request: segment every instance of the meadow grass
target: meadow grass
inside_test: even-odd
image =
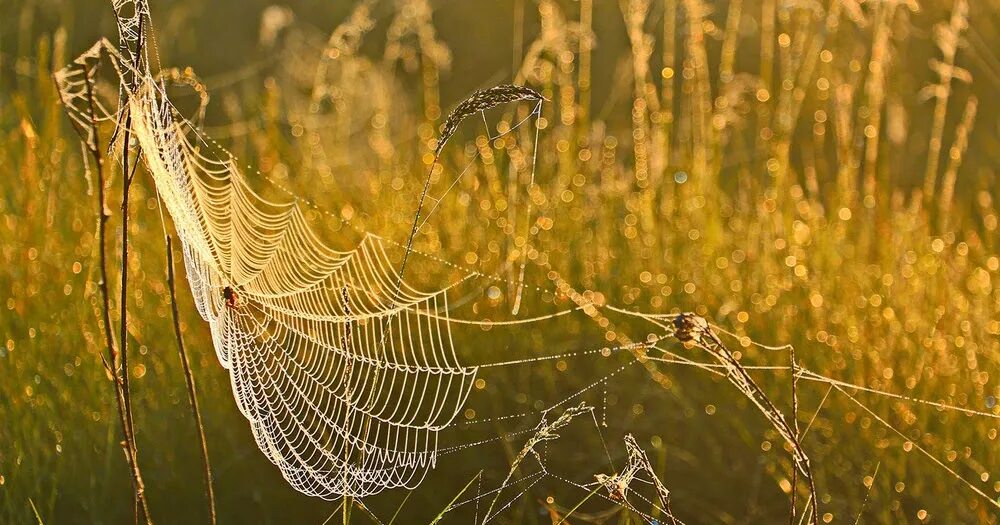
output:
[[[511,78],[544,95],[534,182],[524,145],[535,133],[528,125],[495,139],[530,114],[531,104],[486,113],[489,136],[481,124],[460,127],[431,176],[438,193],[479,154],[414,243],[420,251],[501,276],[506,311],[517,291],[519,260],[528,259],[528,280],[553,289],[561,278],[589,298],[648,312],[695,312],[732,331],[742,364],[788,364],[788,356],[750,343],[794,344],[799,365],[839,381],[1000,416],[997,362],[1000,341],[997,182],[1000,130],[996,127],[1000,26],[996,1],[791,2],[683,0],[561,3],[544,0],[526,6],[538,32],[530,31]],[[0,522],[65,522],[119,523],[132,517],[112,386],[100,359],[105,351],[96,246],[95,182],[59,105],[50,74],[81,49],[67,49],[67,31],[41,34],[22,24],[14,56],[3,54],[0,231]],[[394,7],[359,8],[337,29],[320,32],[272,15],[272,68],[250,77],[261,89],[213,89],[205,128],[260,172],[355,225],[403,243],[437,144],[439,125],[453,103],[440,94],[454,56],[477,53],[473,42],[446,42],[435,30],[430,5],[408,0]],[[995,502],[1000,493],[997,419],[821,383],[798,382],[799,415],[827,523],[998,523]],[[660,366],[655,381],[643,372],[611,385],[603,400],[616,444],[625,429],[635,435],[670,491],[673,513],[687,523],[770,523],[787,521],[792,463],[781,437],[726,381],[687,367]],[[128,331],[136,439],[152,515],[163,522],[206,520],[200,450],[174,337],[161,222],[153,189],[141,169],[131,190]],[[188,347],[213,461],[218,515],[223,522],[323,522],[337,505],[300,496],[289,488],[256,448],[179,275],[180,330]],[[514,471],[521,440],[508,444],[507,456],[478,457],[475,465],[442,462],[402,509],[397,522],[465,521],[441,510],[476,482],[495,484]],[[586,384],[591,365],[570,362],[565,366],[499,373],[477,409],[508,413],[530,407],[535,395],[565,396]],[[506,509],[502,521],[540,523],[585,519],[610,506],[541,486]],[[564,332],[544,342],[534,332],[511,336],[527,355],[590,346],[595,339],[641,339],[649,328],[626,322],[598,331],[589,319],[562,324]],[[562,461],[605,469],[601,441],[581,433]],[[109,254],[121,254],[120,174],[109,174]],[[789,373],[779,371],[755,376],[778,407],[792,407]],[[618,40],[613,71],[596,70],[602,42]],[[500,357],[510,346],[493,334],[481,334],[476,344]],[[381,517],[394,513],[402,495],[364,503]],[[338,221],[311,218],[349,246],[351,235]],[[446,276],[427,261],[415,260],[409,275]],[[118,323],[118,284],[111,279],[111,323]],[[611,15],[620,21],[620,34],[597,24]],[[528,198],[535,211],[534,229],[523,223]],[[178,98],[196,116],[201,97]],[[612,522],[640,522],[636,515],[619,511]],[[543,296],[532,301],[565,304],[570,298]]]

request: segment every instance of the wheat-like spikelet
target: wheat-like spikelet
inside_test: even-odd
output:
[[[511,84],[505,84],[490,88],[476,91],[456,107],[448,116],[443,126],[435,151],[435,156],[439,155],[446,143],[457,130],[459,125],[465,118],[501,105],[523,100],[538,101],[543,99],[542,95],[530,88]]]

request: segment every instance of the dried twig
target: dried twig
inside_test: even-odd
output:
[[[789,346],[791,369],[791,381],[792,413],[793,429],[796,441],[800,440],[801,434],[799,429],[798,416],[798,401],[796,384],[797,380],[798,366],[795,357],[794,346]],[[793,468],[791,474],[790,514],[789,519],[790,525],[793,525],[797,514],[797,493],[796,491],[798,470]]]
[[[126,392],[124,388],[127,368],[123,370],[119,357],[125,354],[118,351],[112,330],[108,284],[106,241],[107,220],[111,217],[106,205],[104,167],[105,159],[101,151],[97,111],[91,71],[86,64],[81,63],[87,102],[86,110],[88,118],[85,125],[75,119],[71,119],[85,149],[92,156],[97,174],[97,208],[98,216],[97,239],[100,276],[98,286],[101,297],[102,320],[107,356],[101,359],[114,385],[116,405],[122,432],[122,445],[129,468],[133,493],[134,513],[137,521],[141,512],[148,523],[150,521],[141,473],[134,445],[134,439]],[[61,99],[68,110],[71,106],[67,100]]]
[[[131,184],[138,164],[138,158],[133,164],[131,170],[129,161],[132,115],[126,108],[124,115],[124,134],[122,144],[122,171],[123,179],[121,211],[122,215],[122,230],[120,304],[120,329],[119,342],[121,346],[120,356],[121,360],[121,391],[128,430],[126,436],[130,446],[136,486],[136,497],[138,501],[138,512],[148,524],[152,523],[144,487],[138,471],[137,444],[135,437],[130,388],[127,343],[127,320],[129,229],[129,200]],[[139,35],[136,52],[133,57],[133,65],[138,65],[142,47],[142,31],[144,18],[139,19]],[[133,90],[135,86],[125,86],[129,91]]]
[[[206,485],[206,494],[209,506],[210,523],[214,525],[217,521],[214,494],[213,482],[208,451],[203,424],[197,399],[197,390],[186,351],[180,326],[178,308],[176,296],[174,267],[172,251],[172,240],[169,234],[166,238],[167,264],[167,280],[171,303],[173,324],[190,404],[192,409],[192,415],[198,431],[201,451],[204,464],[204,473]]]

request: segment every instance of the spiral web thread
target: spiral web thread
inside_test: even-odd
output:
[[[628,366],[656,363],[692,367],[723,376],[750,399],[793,448],[794,461],[811,483],[808,461],[784,415],[770,402],[747,372],[788,371],[788,367],[746,367],[733,360],[715,332],[733,336],[720,327],[679,315],[646,314],[574,300],[578,307],[543,316],[504,323],[450,318],[447,292],[466,281],[479,278],[502,280],[423,254],[465,274],[439,291],[416,290],[394,268],[387,251],[412,248],[364,231],[360,244],[350,252],[331,249],[308,226],[303,208],[320,208],[269,180],[292,197],[288,202],[269,200],[251,188],[233,157],[181,117],[147,69],[140,70],[129,63],[146,65],[146,58],[134,59],[148,9],[143,1],[114,3],[116,7],[135,5],[136,17],[123,17],[122,42],[134,60],[103,39],[54,76],[63,104],[87,147],[98,148],[92,129],[97,122],[119,122],[126,110],[145,163],[182,242],[186,271],[197,309],[210,326],[217,357],[229,372],[234,396],[260,448],[293,487],[306,494],[330,499],[342,496],[363,497],[396,487],[415,488],[441,456],[502,440],[515,440],[530,434],[518,461],[533,457],[540,469],[515,480],[510,475],[498,487],[454,503],[446,511],[473,504],[479,522],[481,501],[491,501],[481,523],[490,521],[545,477],[588,492],[595,486],[551,472],[534,445],[557,438],[547,420],[550,412],[602,385]],[[611,351],[632,353],[636,358],[543,410],[476,420],[472,424],[517,419],[541,413],[538,426],[475,442],[440,449],[437,439],[441,430],[467,424],[456,420],[482,368],[534,364],[550,360],[606,355]],[[473,366],[461,365],[450,333],[453,323],[488,325],[535,323],[579,310],[597,320],[600,310],[641,319],[657,329],[659,335],[640,342]],[[666,487],[649,471],[657,493],[646,498],[633,487],[642,453],[634,439],[625,441],[629,459],[622,472],[597,478],[609,493],[597,496],[628,507],[652,524],[657,519],[625,499],[630,494],[656,513],[671,515],[666,507]],[[851,400],[898,436],[903,433],[856,398],[862,392],[979,417],[998,418],[995,414],[900,395],[839,381],[795,365],[794,378],[824,384]],[[101,64],[111,64],[123,87],[119,108],[108,108],[91,90]],[[701,348],[717,362],[706,363],[679,355],[664,344],[670,337]],[[977,494],[999,507],[983,490],[917,444],[917,450]],[[603,434],[592,409],[579,404],[555,420],[567,424],[571,418],[588,412],[607,452]],[[496,505],[503,493],[507,504]]]
[[[447,314],[447,289],[424,293],[400,280],[381,240],[369,235],[352,251],[331,250],[311,232],[301,206],[267,200],[248,186],[233,159],[218,160],[200,152],[155,85],[147,79],[127,101],[134,133],[160,197],[172,219],[182,242],[186,270],[198,312],[209,323],[219,361],[228,370],[239,409],[248,420],[261,451],[276,464],[294,487],[307,494],[325,497],[344,495],[364,496],[392,487],[414,487],[434,463],[438,431],[449,424],[463,406],[478,368],[462,366],[455,355]],[[106,41],[100,42],[58,78],[64,101],[80,123],[91,117],[88,96],[79,88],[105,53],[120,72],[122,61]],[[98,107],[98,119],[109,120],[112,112]]]

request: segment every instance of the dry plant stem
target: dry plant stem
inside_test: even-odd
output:
[[[794,436],[798,442],[801,435],[799,430],[798,415],[798,405],[797,390],[796,386],[798,369],[795,354],[794,347],[790,347],[791,376],[792,414]],[[793,525],[795,521],[797,510],[797,493],[796,489],[797,483],[797,470],[794,466],[791,470],[791,509],[789,519],[789,524]],[[793,456],[793,463],[795,459]]]
[[[131,453],[139,512],[146,523],[152,523],[145,494],[144,487],[138,465],[137,446],[134,434],[134,425],[132,413],[127,352],[127,297],[128,263],[128,230],[129,200],[130,188],[134,170],[129,171],[129,147],[131,119],[131,114],[126,117],[123,152],[123,188],[121,209],[122,213],[122,236],[120,302],[120,330],[119,339],[121,346],[121,394],[123,402],[125,419],[127,426],[127,438]]]
[[[865,497],[862,503],[861,507],[858,512],[854,525],[860,525],[862,515],[869,500],[871,493],[872,488],[874,484],[881,462],[877,463],[874,471],[872,475],[872,479],[871,484],[868,485]]]
[[[556,432],[570,423],[572,419],[583,413],[590,413],[594,409],[582,402],[576,406],[568,408],[557,418],[550,423],[546,421],[547,412],[543,414],[543,418],[536,427],[536,432],[527,441],[521,450],[513,460],[506,476],[500,486],[505,488],[511,480],[521,464],[529,455],[535,457],[544,470],[544,465],[535,447],[548,441],[556,440],[561,436]],[[485,512],[481,525],[485,525],[490,520],[493,510],[502,492],[498,491]]]
[[[950,95],[959,36],[966,24],[965,17],[967,6],[965,0],[956,0],[948,26],[948,31],[943,32],[939,46],[942,52],[943,64],[939,71],[940,83],[933,87],[935,100],[935,106],[930,140],[928,144],[928,157],[923,190],[924,203],[928,205],[933,201],[937,174],[942,146],[942,140]]]
[[[739,36],[742,6],[743,0],[731,0],[726,21],[726,26],[720,59],[720,80],[723,85],[727,84],[732,81],[733,77],[734,65],[736,52]]]
[[[93,145],[88,143],[87,147],[94,160],[97,172],[98,204],[98,224],[97,239],[99,250],[100,281],[99,286],[102,298],[104,331],[108,352],[108,365],[111,369],[116,386],[116,395],[119,402],[121,401],[114,365],[117,361],[116,346],[111,326],[109,294],[107,284],[107,270],[105,242],[106,234],[106,225],[109,215],[106,210],[105,196],[104,194],[105,186],[103,166],[104,160],[100,151],[98,129],[96,123],[92,120]],[[86,84],[87,94],[92,118],[95,110],[92,85],[88,77]],[[87,75],[85,67],[83,74]]]
[[[678,521],[672,511],[669,495],[669,491],[656,474],[655,470],[645,451],[639,446],[631,434],[627,434],[625,438],[625,443],[630,455],[629,463],[637,461],[640,468],[646,471],[650,477],[665,516],[669,521],[668,525],[679,525]]]
[[[138,465],[138,455],[131,402],[127,345],[127,316],[128,266],[129,200],[131,184],[138,161],[137,159],[131,171],[129,160],[132,116],[130,111],[126,109],[122,150],[122,173],[123,179],[121,212],[122,216],[122,230],[120,304],[120,332],[119,336],[121,365],[121,388],[126,422],[128,427],[127,436],[131,450],[132,463],[136,487],[136,497],[138,501],[138,513],[148,525],[152,523],[143,483]],[[139,31],[140,37],[133,62],[137,65],[142,46],[142,23],[140,20]]]
[[[662,81],[661,106],[663,113],[661,120],[661,125],[663,129],[664,159],[664,165],[669,167],[671,160],[671,141],[674,117],[673,109],[674,101],[674,79],[676,75],[675,67],[676,57],[675,41],[677,0],[664,0],[663,48],[662,59],[664,68],[661,73]]]
[[[962,118],[956,130],[956,137],[949,153],[949,163],[942,181],[939,205],[940,214],[939,219],[939,227],[942,232],[948,229],[957,177],[959,168],[969,143],[969,136],[975,122],[978,100],[972,95],[967,102]]]
[[[878,157],[880,142],[880,134],[889,62],[891,30],[890,24],[894,18],[896,3],[882,3],[877,9],[877,18],[872,47],[872,54],[868,69],[871,73],[867,86],[867,99],[870,112],[868,122],[864,130],[866,141],[864,157],[863,195],[866,200],[874,199],[879,185],[878,176]]]
[[[209,506],[210,523],[213,525],[217,522],[212,474],[203,424],[197,399],[197,393],[195,383],[181,332],[175,286],[175,279],[171,236],[167,235],[166,239],[167,261],[167,280],[171,303],[173,325],[186,384],[194,421],[197,427],[204,466],[204,471],[206,486],[206,494]]]
[[[835,37],[838,30],[842,11],[842,3],[838,1],[832,3],[828,11],[824,24],[825,29],[813,35],[809,48],[805,53],[802,59],[802,64],[797,72],[798,78],[796,84],[799,90],[806,91],[809,85],[813,83],[819,57],[827,42],[835,41]],[[793,98],[791,106],[791,122],[798,122],[804,99]]]
[[[129,373],[127,350],[127,303],[128,255],[129,200],[132,175],[129,171],[129,149],[131,117],[129,113],[126,118],[123,151],[122,158],[123,182],[121,210],[122,214],[121,279],[120,292],[120,324],[119,341],[121,345],[120,355],[122,371],[122,384],[127,418],[131,436],[134,432],[134,428],[131,410]],[[133,447],[135,442],[133,437]]]
[[[591,33],[592,29],[593,0],[580,0],[580,21],[581,33],[579,39],[579,71],[578,75],[579,93],[579,123],[581,133],[586,133],[590,118],[591,96],[591,50],[593,46]]]
[[[694,87],[691,96],[692,103],[691,114],[693,132],[692,141],[694,146],[692,171],[698,178],[704,195],[709,195],[710,174],[708,168],[709,152],[713,150],[716,144],[711,125],[712,114],[711,91],[704,25],[704,17],[708,10],[707,6],[700,0],[683,0],[683,5],[687,15],[687,26],[688,34],[685,45],[695,74],[692,80]]]
[[[632,51],[633,85],[632,128],[635,181],[640,189],[648,185],[649,164],[648,151],[648,134],[647,116],[649,110],[658,111],[657,104],[650,104],[647,95],[646,88],[649,65],[648,61],[652,48],[650,43],[652,39],[647,37],[644,26],[649,9],[649,2],[641,0],[622,1],[622,10]]]
[[[420,228],[423,208],[431,185],[434,169],[438,166],[443,148],[465,118],[503,104],[524,100],[533,100],[540,103],[543,97],[535,91],[518,85],[506,84],[475,92],[451,111],[443,125],[432,163],[429,167],[418,202],[410,233],[408,236],[395,287],[395,294],[398,294],[402,286],[406,264],[410,255],[415,237]],[[384,349],[385,340],[387,318],[382,324],[381,345]],[[390,297],[390,309],[395,306],[394,298]]]
[[[402,286],[407,261],[411,252],[414,239],[419,228],[421,215],[426,197],[429,191],[430,186],[434,169],[438,162],[437,154],[428,171],[418,202],[411,230],[406,243],[394,292],[398,293]],[[385,331],[383,322],[383,331],[382,344],[385,345]],[[390,298],[390,308],[395,306],[394,299]]]
[[[106,210],[104,170],[104,159],[101,153],[99,135],[95,117],[96,111],[93,88],[86,69],[84,69],[86,92],[91,118],[90,122],[92,138],[86,145],[94,160],[97,172],[98,202],[98,227],[97,238],[99,253],[100,278],[99,287],[101,294],[104,332],[108,355],[105,365],[112,379],[115,389],[116,405],[122,430],[124,450],[131,474],[130,479],[133,489],[134,517],[138,520],[140,508],[147,509],[142,489],[143,485],[141,475],[134,448],[134,440],[123,389],[123,383],[117,367],[118,355],[111,326],[110,305],[108,283],[106,246],[106,223],[110,216]]]
[[[772,90],[774,62],[775,28],[775,19],[777,10],[775,0],[764,0],[761,6],[761,59],[760,74],[765,87],[768,91]]]
[[[760,388],[747,371],[734,357],[731,352],[704,319],[690,314],[683,314],[674,321],[676,332],[675,337],[682,342],[691,343],[705,350],[727,369],[727,379],[756,405],[779,433],[792,446],[793,469],[799,469],[803,477],[808,484],[810,493],[810,502],[809,509],[804,511],[810,515],[808,523],[818,524],[819,510],[814,480],[809,460],[800,444],[798,430],[788,423],[783,415]]]

